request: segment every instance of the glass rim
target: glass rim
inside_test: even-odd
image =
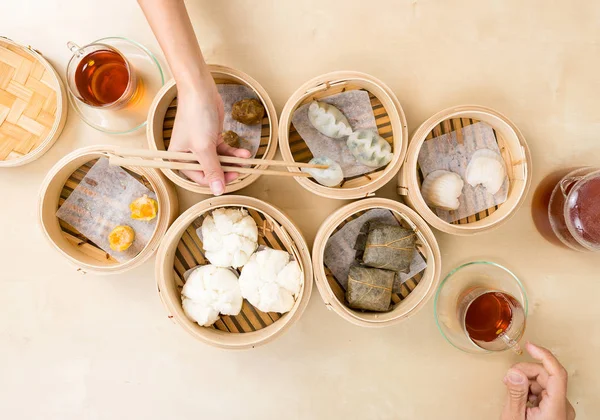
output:
[[[69,90],[68,95],[71,99],[71,104],[77,113],[86,124],[99,131],[109,134],[119,135],[122,134],[129,134],[134,132],[147,125],[147,118],[142,122],[136,126],[125,130],[115,130],[107,129],[89,120],[88,118],[83,116],[83,112],[79,109],[80,105],[75,103],[74,96]],[[165,76],[162,68],[156,56],[146,47],[138,42],[126,37],[118,36],[114,36],[112,37],[106,37],[95,40],[86,45],[102,43],[113,40],[124,41],[131,44],[140,49],[152,60],[157,69],[160,76],[161,86],[164,86]]]
[[[514,279],[520,288],[523,299],[523,306],[525,318],[528,316],[528,299],[526,291],[523,284],[519,279],[512,271],[500,264],[491,261],[479,260],[475,260],[460,265],[451,270],[440,283],[436,291],[434,299],[434,318],[438,329],[444,339],[451,345],[461,351],[469,353],[488,354],[497,352],[489,350],[482,349],[478,352],[469,352],[469,351],[459,347],[453,343],[445,333],[440,324],[438,310],[438,303],[441,291],[447,280],[448,280],[455,274],[461,270],[470,266],[477,265],[486,265],[495,267],[505,271]]]

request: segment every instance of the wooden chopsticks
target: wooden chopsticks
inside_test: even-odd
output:
[[[197,162],[197,158],[192,153],[182,152],[157,151],[144,149],[122,148],[114,148],[108,155],[110,165],[127,166],[132,166],[184,170],[202,170],[202,166]],[[328,165],[315,165],[306,163],[261,159],[247,159],[229,156],[219,156],[220,163],[224,163],[244,165],[258,165],[271,166],[304,168],[327,169]],[[225,165],[221,168],[226,172],[234,172],[246,174],[255,174],[294,177],[310,177],[310,174],[302,172],[291,172],[235,166],[227,166]],[[181,161],[192,161],[197,163],[177,162],[162,159],[169,159]]]

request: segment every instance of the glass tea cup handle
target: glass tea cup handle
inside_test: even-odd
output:
[[[73,53],[75,57],[79,58],[83,56],[83,52],[81,47],[78,46],[78,45],[71,41],[68,41],[67,44],[67,48]]]
[[[523,355],[523,351],[517,340],[514,339],[505,334],[501,334],[499,337],[506,345],[508,350],[509,349],[519,355]]]
[[[576,176],[574,177],[568,177],[563,179],[559,182],[560,188],[561,191],[564,197],[564,198],[568,198],[568,195],[570,191],[570,189],[573,185],[574,184],[580,181],[586,177],[582,176]]]

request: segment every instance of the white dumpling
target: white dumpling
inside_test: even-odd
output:
[[[333,105],[323,102],[313,101],[309,106],[308,113],[308,117],[311,124],[323,135],[336,139],[352,134],[352,129],[347,119],[341,111]]]
[[[182,306],[185,313],[189,318],[202,326],[209,326],[218,320],[220,314],[229,315],[238,315],[241,311],[243,300],[237,276],[232,270],[212,265],[204,265],[195,269],[190,273],[182,290]]]
[[[387,165],[391,161],[393,157],[391,145],[387,141],[372,130],[357,130],[348,136],[347,145],[350,151],[359,163],[370,167],[377,168]]]
[[[330,167],[326,169],[306,168],[302,168],[302,171],[308,173],[320,184],[327,187],[335,187],[340,185],[344,178],[343,172],[341,167],[338,163],[327,157],[315,157],[308,163],[318,165],[327,165]]]
[[[465,179],[471,186],[475,187],[480,184],[492,195],[496,194],[500,189],[504,183],[506,176],[505,167],[501,156],[495,151],[488,149],[480,149],[473,154],[467,168],[465,175]]]
[[[258,236],[258,231],[256,223],[245,209],[237,208],[218,208],[205,218],[201,228],[202,240],[206,258],[215,266],[239,268],[245,264],[257,248]]]
[[[459,198],[462,193],[464,182],[460,176],[456,173],[444,170],[438,170],[430,173],[425,179],[421,187],[421,193],[426,203],[430,206],[448,211],[458,209],[460,205]]]
[[[241,295],[262,312],[272,312],[285,313],[291,310],[300,291],[302,282],[302,274],[298,262],[291,259],[291,255],[284,251],[266,248],[255,253],[243,268],[239,280]]]

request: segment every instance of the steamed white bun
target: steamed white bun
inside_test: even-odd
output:
[[[197,268],[189,275],[182,290],[182,306],[185,313],[189,318],[202,326],[209,326],[218,320],[220,314],[229,315],[238,315],[241,310],[243,301],[238,280],[236,274],[229,269],[210,265],[205,265]]]
[[[254,254],[243,268],[239,280],[242,296],[262,312],[272,312],[285,313],[290,311],[300,290],[302,281],[302,274],[298,262],[290,260],[290,254],[284,251],[266,248]]]
[[[245,209],[237,208],[220,208],[213,211],[204,221],[201,228],[202,239],[206,257],[214,266],[239,268],[246,264],[246,263],[257,248],[258,234],[257,226],[254,220]]]

